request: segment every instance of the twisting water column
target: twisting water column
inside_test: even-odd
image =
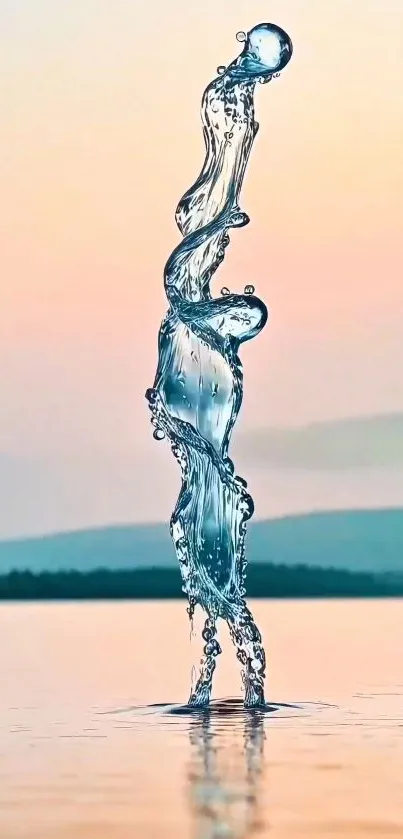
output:
[[[265,655],[259,631],[244,600],[246,563],[244,544],[247,520],[253,515],[253,502],[243,479],[235,474],[228,450],[232,430],[241,406],[243,391],[242,367],[238,354],[240,344],[258,334],[267,321],[267,307],[254,293],[253,285],[246,285],[243,294],[233,294],[224,288],[219,299],[213,299],[210,290],[210,280],[224,258],[231,228],[245,226],[250,219],[239,207],[239,195],[250,151],[258,129],[254,116],[254,90],[257,82],[267,83],[287,65],[292,53],[291,40],[283,30],[272,24],[264,23],[236,36],[244,45],[242,52],[228,67],[218,67],[218,75],[205,90],[202,101],[202,115],[206,152],[203,168],[195,183],[182,198],[176,210],[176,221],[183,238],[165,265],[164,284],[169,306],[159,331],[158,366],[153,388],[146,392],[157,441],[166,437],[181,468],[182,486],[170,525],[191,617],[198,603],[207,614],[203,632],[204,654],[197,683],[188,704],[199,706],[209,704],[213,674],[220,649],[216,636],[217,618],[226,620],[242,666],[246,707],[264,705]]]

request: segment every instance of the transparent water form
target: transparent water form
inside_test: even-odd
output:
[[[176,211],[176,221],[183,238],[169,258],[164,270],[164,285],[169,307],[159,331],[157,372],[153,386],[146,394],[151,412],[155,440],[169,439],[173,453],[181,468],[182,486],[170,525],[191,617],[197,604],[206,612],[206,619],[203,631],[204,651],[197,683],[192,687],[189,705],[202,706],[209,704],[216,659],[221,650],[216,635],[217,618],[227,621],[242,669],[246,707],[264,706],[265,654],[260,633],[245,602],[245,532],[254,507],[244,479],[235,474],[234,466],[228,455],[231,434],[242,404],[243,378],[239,350],[242,343],[256,336],[266,324],[268,313],[265,303],[256,296],[254,286],[247,282],[243,294],[232,293],[224,287],[218,300],[211,297],[210,286],[212,277],[225,256],[231,228],[244,226],[250,220],[239,204],[241,188],[252,145],[259,127],[254,115],[254,94],[257,82],[268,83],[285,67],[292,55],[292,44],[287,34],[275,24],[261,23],[247,33],[239,32],[236,39],[244,44],[241,54],[226,67],[218,66],[217,77],[207,86],[202,99],[202,117],[206,155],[200,175],[180,201]]]

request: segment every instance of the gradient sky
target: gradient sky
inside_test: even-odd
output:
[[[251,281],[271,309],[271,323],[257,339],[243,348],[245,394],[240,427],[246,431],[269,426],[281,427],[403,410],[402,265],[403,176],[402,157],[403,5],[400,0],[360,0],[256,2],[237,0],[159,3],[115,0],[4,0],[0,4],[0,226],[2,275],[0,295],[0,453],[10,463],[33,462],[39,484],[49,464],[76,465],[70,493],[76,499],[93,492],[95,505],[86,507],[88,522],[127,518],[128,505],[118,508],[104,486],[101,506],[97,501],[97,475],[85,484],[85,462],[137,463],[136,488],[149,462],[152,474],[144,491],[130,495],[132,520],[168,516],[178,475],[169,453],[152,441],[144,394],[155,373],[157,329],[165,308],[162,280],[163,265],[178,240],[173,215],[178,200],[200,171],[204,152],[199,117],[200,95],[219,65],[231,61],[240,49],[234,34],[268,18],[286,29],[294,41],[294,56],[280,79],[257,91],[257,115],[260,125],[242,195],[242,206],[252,218],[248,228],[233,233],[225,264],[217,274],[214,287],[238,290]],[[1,515],[0,535],[12,516],[13,532],[33,530],[33,522],[18,521],[18,495],[25,481],[15,478],[14,494]],[[61,516],[40,519],[43,530],[64,525]],[[86,523],[71,515],[66,501],[66,526]]]

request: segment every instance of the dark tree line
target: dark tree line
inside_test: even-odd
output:
[[[65,571],[33,573],[29,571],[14,571],[0,576],[0,600],[23,600],[48,599],[52,600],[75,599],[170,599],[183,597],[179,569],[168,569],[110,570],[102,568],[88,572]],[[314,597],[379,597],[403,595],[403,579],[365,573],[351,573],[343,570],[315,568],[301,565],[292,567],[280,565],[261,564],[249,566],[247,577],[247,597],[295,598]]]

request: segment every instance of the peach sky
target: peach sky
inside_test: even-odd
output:
[[[178,239],[173,217],[177,201],[197,176],[204,156],[199,114],[200,95],[219,65],[232,60],[239,50],[234,33],[268,19],[288,30],[294,42],[294,57],[280,79],[257,91],[257,116],[261,126],[247,171],[242,204],[251,217],[250,227],[233,233],[225,264],[215,277],[215,291],[225,284],[235,291],[252,281],[271,309],[271,322],[259,338],[244,348],[245,398],[241,422],[244,427],[302,424],[312,421],[403,410],[402,265],[403,176],[402,159],[403,4],[398,0],[248,2],[241,0],[159,3],[117,0],[4,0],[0,7],[0,228],[2,263],[0,314],[0,452],[21,457],[99,451],[142,456],[153,448],[144,394],[155,373],[157,332],[165,307],[162,283],[162,267]]]

